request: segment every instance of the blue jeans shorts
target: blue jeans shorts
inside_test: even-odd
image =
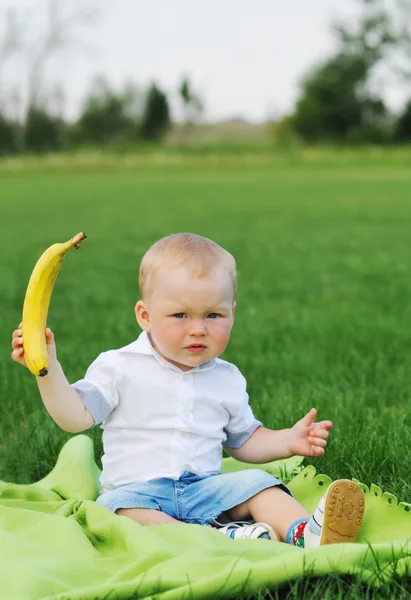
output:
[[[102,494],[96,501],[113,512],[121,508],[142,508],[159,510],[180,521],[188,523],[206,525],[218,525],[218,517],[224,512],[242,503],[266,488],[278,486],[291,495],[287,487],[276,478],[263,470],[257,469],[250,469],[224,474],[215,474],[202,476],[186,471],[176,480],[165,478],[161,478],[142,483],[133,483],[119,486]]]

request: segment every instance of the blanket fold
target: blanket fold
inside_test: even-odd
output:
[[[231,540],[212,528],[186,524],[143,527],[124,517],[119,517],[94,502],[98,492],[100,470],[95,462],[91,439],[82,434],[73,437],[64,445],[53,470],[42,480],[27,486],[0,481],[0,600],[30,600],[160,598],[169,599],[238,597],[300,577],[305,573],[318,576],[330,573],[356,574],[365,581],[378,585],[392,575],[407,576],[411,566],[411,506],[374,485],[369,488],[360,483],[367,501],[363,525],[357,543],[327,546],[314,550],[305,550],[265,540]],[[288,485],[295,496],[309,511],[313,509],[331,481],[326,475],[317,475],[313,466],[303,467],[303,457],[294,458],[258,466],[281,478]],[[231,459],[223,459],[223,472],[255,467]]]

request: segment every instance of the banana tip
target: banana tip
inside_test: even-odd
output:
[[[77,250],[80,244],[83,239],[87,238],[86,234],[84,232],[80,232],[74,236],[73,237],[71,241],[72,245]]]
[[[47,375],[48,371],[49,370],[45,367],[43,367],[39,372],[38,376],[41,377],[43,377]]]

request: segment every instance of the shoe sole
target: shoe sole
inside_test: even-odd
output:
[[[326,498],[323,525],[320,545],[339,543],[353,543],[356,539],[360,529],[364,515],[365,501],[364,495],[360,487],[350,480],[339,480],[332,483],[329,487]]]

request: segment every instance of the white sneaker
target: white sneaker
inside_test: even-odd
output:
[[[232,539],[268,539],[276,541],[281,541],[278,535],[271,526],[265,523],[256,523],[248,524],[233,522],[218,529],[228,537]]]
[[[322,545],[337,543],[350,543],[355,542],[361,526],[364,514],[365,502],[364,494],[358,485],[351,480],[335,480],[328,488],[326,493],[321,499],[316,509],[304,529],[304,548],[316,548]]]

